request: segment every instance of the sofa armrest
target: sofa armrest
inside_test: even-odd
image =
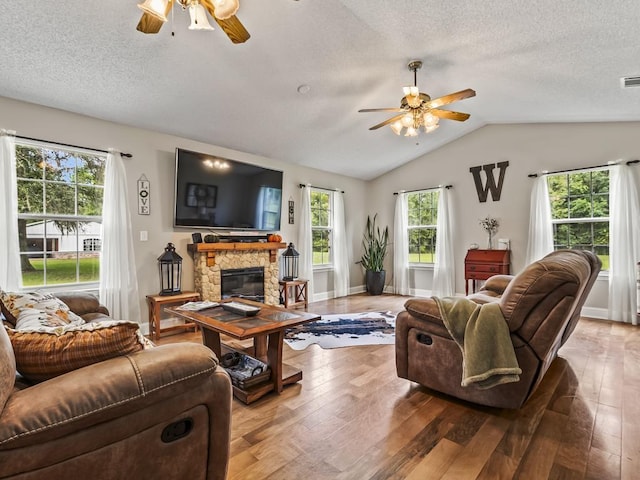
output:
[[[408,313],[418,319],[444,326],[438,306],[433,298],[415,298],[407,301],[404,306]]]
[[[56,297],[65,303],[69,307],[71,311],[77,315],[82,316],[89,313],[100,313],[109,316],[109,311],[105,306],[100,304],[98,298],[93,294],[85,292],[62,292],[60,293],[56,293]]]
[[[433,298],[416,298],[408,300],[405,304],[405,311],[400,312],[396,319],[395,345],[396,365],[398,375],[402,378],[409,378],[409,369],[410,347],[411,338],[416,338],[420,335],[435,335],[442,338],[451,339],[450,334],[444,324],[437,304]]]
[[[438,305],[433,298],[415,298],[409,300],[405,303],[406,315],[402,322],[402,327],[407,329],[416,328],[422,331],[429,332],[444,337],[451,337],[442,319]],[[396,325],[396,330],[399,328],[397,320]],[[396,338],[399,333],[396,331]]]
[[[130,414],[197,388],[215,376],[224,375],[222,386],[229,391],[228,396],[229,410],[231,401],[230,381],[224,370],[217,368],[218,362],[212,351],[202,345],[193,343],[166,345],[119,357],[85,367],[14,393],[9,398],[0,416],[0,451],[51,441],[99,424]]]
[[[514,277],[514,275],[495,275],[487,279],[483,287],[483,290],[495,293],[496,296],[501,296],[504,292],[507,287]]]

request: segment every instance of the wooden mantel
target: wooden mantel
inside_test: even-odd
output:
[[[216,252],[225,251],[244,251],[267,250],[269,251],[270,262],[273,263],[277,260],[277,250],[286,248],[287,244],[283,242],[219,242],[217,243],[202,243],[190,244],[187,246],[188,250],[192,255],[196,253],[206,252],[207,256],[207,266],[211,267],[215,265],[215,258]]]

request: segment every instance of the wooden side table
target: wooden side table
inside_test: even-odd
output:
[[[308,307],[307,288],[308,280],[299,279],[295,280],[283,280],[279,281],[280,303],[286,308],[295,308],[300,306],[304,306],[305,311]]]
[[[196,292],[184,292],[176,295],[146,295],[149,312],[149,333],[154,341],[159,339],[162,333],[178,330],[195,329],[196,327],[195,323],[185,323],[184,319],[173,316],[167,316],[164,311],[164,308],[170,306],[178,306],[191,301],[200,301],[200,294]]]
[[[476,292],[476,280],[486,280],[492,276],[500,274],[510,274],[510,250],[491,250],[469,249],[465,258],[465,294],[468,295],[468,281],[471,280],[474,294]]]

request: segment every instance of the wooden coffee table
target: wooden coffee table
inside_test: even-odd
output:
[[[285,329],[297,325],[320,319],[319,315],[260,303],[244,299],[228,299],[261,308],[256,316],[246,316],[226,311],[221,306],[199,311],[185,311],[173,306],[166,310],[200,326],[202,330],[203,343],[214,351],[218,358],[222,358],[223,348],[220,338],[221,334],[240,340],[253,339],[254,344],[253,355],[268,365],[271,370],[271,380],[245,389],[234,386],[234,395],[246,404],[250,403],[273,391],[281,393],[284,386],[300,381],[303,372],[283,363],[283,345]]]

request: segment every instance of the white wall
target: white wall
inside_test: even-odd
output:
[[[488,215],[500,219],[500,228],[495,238],[511,238],[512,268],[516,272],[523,268],[528,226],[529,200],[532,182],[526,174],[542,171],[591,166],[619,159],[629,160],[640,157],[640,122],[612,123],[499,125],[485,127],[370,182],[303,167],[170,135],[140,129],[0,97],[0,128],[13,129],[20,135],[97,148],[113,147],[133,154],[133,158],[125,160],[127,170],[136,255],[136,269],[139,277],[142,311],[146,312],[143,295],[158,293],[157,260],[167,242],[173,242],[184,259],[183,289],[193,288],[192,263],[186,248],[192,230],[177,230],[172,227],[174,155],[176,147],[217,155],[284,171],[283,208],[291,197],[295,202],[296,225],[288,225],[284,214],[281,232],[284,241],[298,241],[300,190],[297,184],[304,183],[345,190],[347,233],[351,247],[351,291],[362,290],[363,274],[360,266],[355,264],[361,253],[361,239],[367,214],[379,213],[380,226],[388,225],[393,239],[394,191],[429,187],[441,184],[453,184],[452,203],[455,213],[454,220],[456,292],[464,292],[463,267],[464,256],[470,243],[486,244],[486,235],[477,222]],[[500,202],[479,202],[469,167],[502,161],[509,161]],[[597,282],[587,303],[587,314],[602,316],[607,306],[607,282],[601,279]],[[151,183],[151,216],[137,215],[137,180],[143,173]],[[333,290],[331,272],[321,271],[314,276],[316,298],[325,298]],[[411,273],[411,286],[421,293],[431,290],[432,270],[422,269]],[[387,261],[387,283],[392,284],[391,251]],[[149,242],[139,242],[139,231],[149,231]],[[425,135],[420,141],[430,141]]]
[[[352,251],[359,252],[363,222],[360,214],[365,204],[365,181],[285,163],[276,159],[270,159],[161,133],[131,127],[45,107],[0,97],[0,128],[15,130],[17,135],[101,149],[112,148],[133,154],[132,159],[124,159],[128,181],[136,259],[135,267],[139,281],[140,303],[143,323],[147,321],[145,295],[158,293],[160,288],[157,270],[157,259],[168,242],[173,242],[183,259],[183,290],[193,289],[193,262],[187,250],[193,230],[173,229],[175,147],[211,154],[284,171],[282,233],[283,241],[297,243],[300,208],[300,183],[309,183],[318,186],[345,190],[345,210],[348,237]],[[137,215],[137,180],[144,174],[150,182],[150,215]],[[326,272],[319,272],[316,278],[316,292],[321,296],[329,295],[327,288],[333,288],[331,276]],[[356,288],[362,284],[362,274],[354,259],[351,263],[352,286]],[[287,224],[286,205],[291,197],[295,202],[295,225]],[[143,243],[139,240],[141,231],[147,231],[149,240]]]
[[[367,206],[370,212],[378,212],[382,224],[393,226],[394,197],[393,192],[441,185],[452,184],[451,197],[455,213],[453,221],[456,282],[456,292],[464,292],[464,257],[470,244],[477,243],[482,247],[486,247],[486,235],[477,222],[488,215],[500,220],[500,227],[495,238],[511,238],[512,271],[517,272],[524,267],[528,229],[530,194],[533,181],[526,175],[536,172],[593,166],[606,163],[611,160],[632,160],[640,157],[640,122],[620,123],[497,125],[484,127],[458,140],[372,181],[368,189],[376,194],[368,197]],[[500,201],[494,202],[490,195],[486,203],[479,203],[470,167],[509,161]],[[606,316],[608,291],[606,277],[598,280],[587,302],[586,314]],[[430,291],[432,270],[413,271],[411,288]],[[635,174],[639,178],[640,166],[636,166]],[[420,141],[429,141],[426,135]]]

